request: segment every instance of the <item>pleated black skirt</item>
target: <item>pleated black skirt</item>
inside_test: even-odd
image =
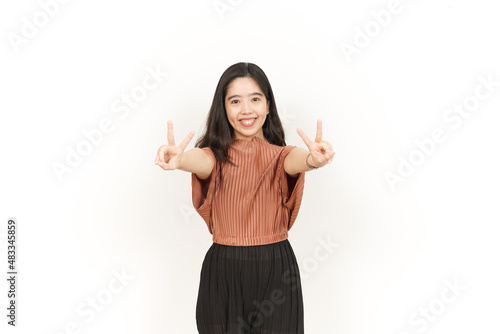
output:
[[[213,243],[206,254],[202,265],[196,310],[196,320],[199,334],[304,334],[304,317],[302,291],[299,268],[291,245],[287,239],[276,243],[253,246],[232,246]]]

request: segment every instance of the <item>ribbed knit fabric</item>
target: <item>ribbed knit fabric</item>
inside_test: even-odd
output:
[[[233,142],[229,150],[229,157],[237,166],[226,163],[221,166],[209,146],[201,149],[210,154],[216,162],[208,180],[201,180],[192,172],[192,201],[196,210],[207,224],[209,232],[213,235],[213,242],[225,245],[241,246],[260,245],[273,243],[287,239],[289,231],[297,218],[302,198],[305,180],[305,171],[294,178],[290,177],[284,170],[284,161],[286,157],[295,146],[291,145],[283,146],[273,145],[258,137],[254,137],[250,140],[238,139]],[[222,167],[222,177],[219,177],[219,171]]]

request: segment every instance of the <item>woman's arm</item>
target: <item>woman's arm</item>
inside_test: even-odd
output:
[[[284,161],[284,168],[287,174],[288,174],[292,177],[297,177],[299,173],[308,171],[313,170],[307,166],[306,162],[306,158],[309,153],[309,151],[299,147],[294,147],[286,157]],[[308,162],[311,164],[311,161]]]
[[[208,179],[210,176],[214,166],[215,162],[211,155],[200,148],[195,147],[195,148],[183,153],[180,160],[178,169],[188,172],[196,174],[198,178],[203,179]]]

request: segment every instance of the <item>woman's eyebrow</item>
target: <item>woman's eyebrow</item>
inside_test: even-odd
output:
[[[248,96],[256,95],[263,96],[263,94],[256,92],[249,94]],[[227,100],[229,100],[236,97],[242,97],[239,95],[233,95],[227,98]]]

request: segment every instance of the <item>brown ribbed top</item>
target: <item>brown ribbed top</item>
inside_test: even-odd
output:
[[[285,240],[298,214],[302,198],[305,179],[305,171],[294,178],[290,177],[283,168],[285,158],[295,146],[291,145],[283,146],[274,145],[258,137],[254,137],[250,140],[242,139],[234,140],[228,152],[230,158],[237,166],[226,163],[221,166],[209,146],[201,149],[210,154],[216,162],[208,180],[201,180],[192,172],[192,199],[194,207],[207,224],[209,231],[213,236],[213,242],[220,244],[246,246],[267,244]],[[222,167],[222,180],[220,180],[219,171]]]

